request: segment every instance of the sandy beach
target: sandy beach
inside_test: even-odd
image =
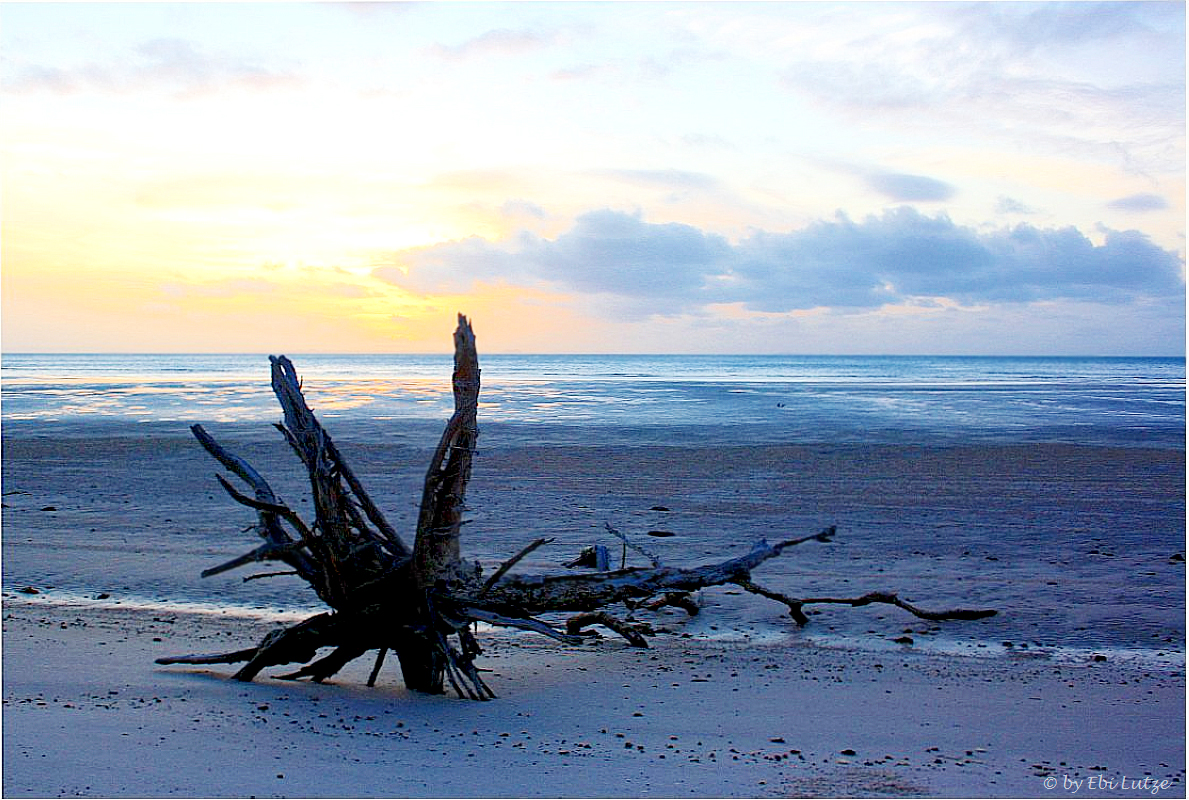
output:
[[[487,636],[489,677],[501,698],[485,703],[407,694],[394,674],[367,690],[365,663],[346,670],[333,686],[264,680],[247,686],[229,680],[230,669],[161,668],[150,663],[157,654],[216,648],[263,634],[268,626],[206,616],[55,607],[5,599],[4,788],[8,797],[98,796],[484,797],[1070,796],[1069,780],[1102,781],[1100,791],[1083,783],[1079,796],[1184,796],[1183,677],[1107,663],[1057,664],[1026,656],[991,659],[930,656],[905,649],[893,655],[796,645],[727,645],[661,637],[650,650],[633,649],[613,640],[575,650],[527,636]],[[1122,783],[1148,778],[1163,791],[1123,790]]]
[[[0,800],[36,798],[670,798],[1038,798],[1045,800],[1187,799],[1187,533],[1186,0],[572,1],[0,1]]]
[[[650,619],[662,631],[644,651],[612,638],[575,648],[528,634],[484,632],[482,664],[499,699],[485,703],[409,694],[391,665],[371,690],[364,685],[372,659],[360,659],[327,684],[283,682],[270,670],[252,685],[230,681],[231,667],[159,667],[152,660],[167,654],[226,651],[253,644],[275,624],[263,608],[306,607],[311,600],[286,580],[242,582],[239,575],[202,582],[196,573],[254,544],[240,529],[251,519],[218,492],[212,466],[178,426],[109,426],[101,434],[33,423],[6,426],[4,437],[3,793],[10,797],[370,797],[1185,796],[1184,562],[1184,451],[1059,445],[900,446],[754,445],[532,441],[495,425],[486,435],[470,496],[474,519],[463,542],[470,556],[495,563],[538,534],[559,537],[517,569],[553,572],[608,521],[636,535],[663,525],[674,536],[647,540],[667,561],[691,563],[733,555],[760,537],[840,525],[836,544],[799,548],[756,573],[757,580],[787,592],[895,590],[925,607],[990,606],[1002,612],[992,620],[932,624],[893,609],[825,607],[799,632],[776,604],[723,589],[703,592],[697,618],[672,609]],[[430,437],[411,428],[376,445],[375,429],[356,425],[337,439],[399,526],[409,520]],[[226,437],[296,498],[302,492],[281,443],[243,428]],[[223,598],[227,607],[136,604],[156,588],[156,598]]]

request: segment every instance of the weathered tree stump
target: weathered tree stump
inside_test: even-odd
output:
[[[222,475],[217,478],[230,497],[258,513],[256,532],[265,542],[249,553],[203,572],[204,577],[256,562],[282,561],[295,574],[307,581],[330,610],[269,634],[256,646],[227,653],[160,658],[159,664],[245,663],[233,678],[249,682],[265,667],[296,663],[306,665],[280,678],[324,681],[353,660],[375,649],[377,656],[367,684],[373,685],[390,649],[396,654],[406,687],[419,692],[443,693],[447,681],[459,696],[482,700],[496,696],[480,677],[474,658],[482,652],[474,633],[475,622],[531,630],[573,645],[587,640],[581,629],[595,623],[614,630],[636,646],[647,646],[648,626],[617,619],[604,609],[622,602],[630,609],[675,605],[694,615],[699,609],[689,593],[727,583],[785,604],[799,626],[807,622],[801,606],[814,603],[890,603],[924,619],[976,619],[996,614],[994,610],[929,612],[899,600],[893,593],[874,593],[855,598],[792,598],[753,583],[751,571],[793,546],[832,538],[835,528],[773,544],[760,540],[748,553],[726,561],[689,568],[670,567],[608,525],[608,531],[650,560],[651,566],[608,569],[605,547],[570,564],[575,567],[592,561],[596,572],[559,575],[509,574],[511,567],[533,550],[552,540],[536,539],[484,578],[480,564],[462,558],[461,535],[466,491],[478,436],[477,417],[480,377],[474,333],[467,319],[459,314],[455,343],[453,386],[455,407],[428,467],[412,547],[388,523],[305,402],[294,366],[285,356],[271,357],[272,385],[285,417],[277,427],[307,469],[315,517],[310,523],[280,501],[262,475],[246,461],[226,451],[198,424],[191,429],[203,448],[251,491],[244,494]],[[578,612],[562,632],[532,615],[547,612]],[[316,658],[319,648],[334,648],[327,656]]]

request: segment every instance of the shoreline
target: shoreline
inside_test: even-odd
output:
[[[800,596],[855,596],[889,590],[924,608],[997,607],[997,618],[936,625],[890,608],[814,607],[810,625],[798,632],[781,605],[724,587],[703,591],[698,617],[670,610],[648,619],[666,630],[641,651],[613,638],[571,649],[540,637],[483,630],[481,665],[500,699],[488,703],[410,695],[390,662],[373,690],[364,687],[372,658],[360,658],[325,686],[261,678],[249,685],[228,679],[234,668],[157,667],[157,656],[232,650],[253,645],[273,626],[255,606],[296,614],[316,601],[303,583],[286,577],[244,583],[245,572],[201,580],[200,571],[251,549],[250,512],[231,503],[213,479],[218,469],[182,427],[169,435],[130,424],[64,431],[58,425],[4,425],[3,794],[8,797],[708,797],[853,796],[1068,797],[1067,778],[1080,796],[1153,796],[1151,789],[1119,787],[1136,777],[1171,782],[1155,796],[1185,795],[1184,560],[1184,457],[1184,450],[1056,444],[927,444],[780,443],[612,441],[574,427],[564,443],[488,435],[468,493],[465,557],[497,565],[537,535],[556,538],[516,566],[525,572],[556,573],[611,522],[676,566],[728,558],[756,542],[839,525],[834,542],[798,548],[756,570],[757,583]],[[411,529],[434,424],[373,440],[377,426],[335,425],[336,441],[396,529]],[[219,440],[260,468],[280,494],[305,512],[306,478],[284,443],[265,428],[239,425]],[[1172,655],[1171,665],[1122,657],[1127,649]],[[988,658],[945,651],[952,641],[993,652]],[[229,613],[196,614],[186,601]],[[49,592],[25,597],[27,585]]]
[[[716,646],[792,646],[873,654],[902,654],[906,652],[959,659],[1044,661],[1064,666],[1109,660],[1139,670],[1185,671],[1186,651],[1168,647],[1082,647],[1011,641],[997,642],[957,638],[946,634],[945,626],[930,626],[906,614],[901,617],[905,625],[916,626],[916,638],[909,644],[871,635],[824,633],[812,626],[801,629],[788,619],[781,618],[776,625],[758,622],[728,628],[715,624],[693,625],[679,613],[675,625],[670,617],[663,633],[691,638]],[[288,608],[195,601],[160,600],[135,596],[109,595],[99,598],[73,592],[29,587],[1,593],[6,608],[15,605],[57,610],[57,614],[117,612],[126,611],[146,615],[182,615],[204,619],[211,624],[228,619],[271,625],[288,625],[328,610],[324,607]],[[483,635],[526,637],[532,633],[477,623],[475,628]]]

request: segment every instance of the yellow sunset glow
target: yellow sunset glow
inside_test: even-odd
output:
[[[997,4],[980,5],[965,28],[942,8],[813,4],[632,4],[628,28],[613,4],[415,4],[367,9],[345,4],[27,4],[6,6],[0,151],[4,350],[438,351],[455,311],[479,315],[494,346],[522,350],[879,350],[886,338],[862,340],[846,330],[861,317],[934,319],[936,340],[979,352],[995,345],[971,319],[1034,320],[1038,349],[1049,346],[1047,303],[1074,303],[1069,314],[1112,315],[1101,348],[1129,352],[1184,338],[1183,8],[1176,5],[1111,6],[1119,32],[1096,43],[1104,58],[1089,63],[1075,38],[1030,51],[1032,8]],[[1000,232],[1016,228],[1037,246],[1015,252]],[[1078,31],[1082,12],[1073,4],[1059,13]],[[1000,69],[1003,52],[1017,52],[1010,74]]]

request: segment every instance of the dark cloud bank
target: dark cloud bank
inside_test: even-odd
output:
[[[891,303],[928,301],[942,297],[968,306],[987,303],[1077,300],[1113,304],[1184,295],[1180,256],[1154,245],[1147,236],[1135,231],[1103,231],[1104,241],[1098,246],[1076,228],[1044,229],[1026,225],[987,231],[956,225],[945,215],[930,217],[904,206],[857,222],[843,215],[788,233],[757,232],[737,243],[684,224],[649,224],[636,216],[608,210],[589,212],[578,219],[572,229],[552,240],[524,234],[514,244],[499,246],[477,237],[396,253],[373,273],[379,278],[415,292],[465,291],[481,281],[540,286],[616,299],[634,316],[694,312],[710,304],[739,303],[755,311],[780,312],[819,307],[866,309]]]

